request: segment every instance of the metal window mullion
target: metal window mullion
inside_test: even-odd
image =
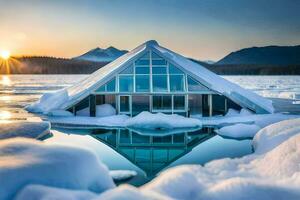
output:
[[[149,60],[150,58],[149,66],[150,70],[149,68],[150,72],[149,71],[150,74],[150,93],[153,93],[153,84],[152,69],[152,52],[153,51],[149,50],[149,57],[150,55]]]
[[[170,83],[169,70],[169,62],[167,62],[167,91],[170,92]]]
[[[136,92],[136,84],[135,86],[136,80],[136,66],[134,61],[133,63],[133,93]]]

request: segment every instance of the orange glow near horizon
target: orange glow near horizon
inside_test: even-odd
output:
[[[5,50],[1,51],[1,58],[5,60],[8,60],[10,57],[10,52],[8,50]]]

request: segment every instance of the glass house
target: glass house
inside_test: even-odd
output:
[[[69,88],[68,93],[71,98],[62,105],[63,108],[72,112],[76,115],[79,110],[88,109],[90,116],[97,116],[97,106],[104,104],[111,104],[116,110],[117,114],[125,114],[131,116],[135,116],[143,111],[148,111],[154,113],[160,112],[170,114],[177,114],[189,117],[192,116],[205,116],[224,115],[230,107],[238,110],[243,107],[258,113],[268,113],[272,112],[272,105],[269,101],[226,80],[182,56],[162,47],[155,41],[148,41],[114,61],[100,69],[78,84]]]

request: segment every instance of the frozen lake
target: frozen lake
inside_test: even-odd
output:
[[[71,130],[61,129],[53,130],[53,137],[46,139],[46,142],[53,143],[60,143],[79,146],[86,148],[90,148],[97,153],[102,161],[112,170],[134,170],[139,174],[128,182],[135,185],[140,185],[150,180],[164,169],[177,165],[188,164],[204,164],[209,161],[216,159],[227,157],[239,157],[248,154],[252,152],[251,140],[247,139],[243,140],[236,140],[223,138],[215,134],[212,129],[204,128],[200,130],[187,130],[179,133],[162,136],[152,136],[139,134],[134,131],[125,129],[103,130],[98,129],[90,130]],[[34,115],[26,112],[23,108],[27,105],[36,100],[45,92],[54,91],[73,84],[78,81],[84,79],[87,75],[13,75],[9,76],[0,76],[0,121],[4,121],[23,120],[27,118],[38,118]],[[225,76],[226,79],[230,80],[263,96],[271,98],[282,98],[287,99],[299,107],[300,95],[300,76]]]

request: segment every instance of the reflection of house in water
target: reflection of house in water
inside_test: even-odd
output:
[[[192,132],[184,132],[179,134],[175,134],[162,136],[153,136],[141,135],[133,131],[127,129],[109,130],[98,130],[94,131],[93,136],[95,138],[106,144],[140,168],[145,171],[148,176],[152,176],[156,174],[161,170],[166,167],[173,162],[191,151],[194,147],[216,135],[212,131],[212,129],[205,128],[200,130]]]

